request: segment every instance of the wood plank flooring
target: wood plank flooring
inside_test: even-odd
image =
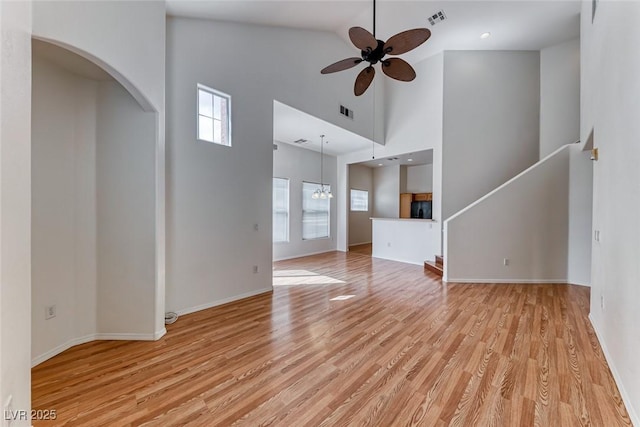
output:
[[[445,285],[421,267],[338,252],[275,263],[274,292],[181,317],[158,342],[96,342],[78,346],[32,369],[33,409],[56,409],[59,418],[54,422],[34,422],[35,426],[56,425],[83,426],[227,426],[231,425],[326,426],[376,425],[385,426],[607,426],[630,425],[630,421],[588,318],[589,288],[563,285]],[[350,295],[350,299],[331,301],[333,297]]]

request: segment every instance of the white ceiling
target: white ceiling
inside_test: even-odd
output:
[[[415,166],[433,163],[433,149],[410,153],[387,157],[381,157],[364,162],[359,163],[357,164],[373,168],[383,167],[397,165]]]
[[[412,28],[425,27],[432,29],[432,37],[423,45],[402,57],[411,62],[415,62],[444,50],[536,50],[577,37],[579,33],[579,21],[580,1],[570,0],[545,1],[541,0],[465,1],[448,0],[434,1],[421,0],[411,1],[389,0],[377,0],[377,38],[384,40],[401,31]],[[210,0],[204,1],[182,0],[167,0],[167,12],[172,15],[276,26],[317,30],[334,31],[348,42],[347,30],[352,26],[361,26],[372,31],[372,15],[373,9],[371,0],[306,0],[290,1],[268,0]],[[426,18],[442,8],[448,19],[431,27]],[[484,41],[479,38],[480,34],[487,31],[493,35]]]
[[[403,30],[422,27],[430,28],[433,34],[427,42],[402,57],[412,63],[446,50],[538,50],[579,36],[579,23],[580,1],[570,0],[544,1],[540,0],[466,1],[446,0],[437,1],[419,0],[413,1],[377,0],[377,38],[384,40]],[[169,15],[245,23],[335,32],[349,44],[348,28],[359,25],[372,31],[372,0],[303,0],[291,1],[269,0],[167,0],[167,11]],[[326,153],[336,155],[371,147],[371,141],[336,126],[278,102],[274,102],[274,140],[286,143],[302,138],[311,141],[300,146],[319,152],[320,134],[325,134],[329,142],[324,148]],[[426,18],[441,9],[444,11],[448,19],[432,27]],[[483,40],[479,36],[484,32],[491,32],[491,37]],[[354,46],[354,55],[358,53]]]
[[[274,100],[274,141],[284,143],[320,152],[320,135],[325,135],[324,153],[336,156],[340,154],[366,149],[372,146],[372,142],[368,139],[328,122]],[[309,141],[298,145],[293,142],[300,139],[305,139]]]

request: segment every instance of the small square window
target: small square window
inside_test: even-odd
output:
[[[198,102],[197,138],[201,140],[227,146],[231,146],[231,96],[200,84],[197,85]]]
[[[363,190],[351,189],[350,194],[350,199],[351,211],[361,211],[365,212],[369,210],[368,203],[368,191]]]

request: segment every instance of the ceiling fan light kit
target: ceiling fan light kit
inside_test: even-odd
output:
[[[380,62],[383,73],[396,80],[408,82],[415,79],[416,73],[412,66],[400,58],[384,58],[388,55],[400,55],[414,49],[429,39],[431,35],[431,30],[424,28],[420,28],[403,31],[393,36],[386,42],[375,38],[376,2],[373,0],[373,34],[361,27],[353,27],[349,29],[349,38],[354,45],[361,50],[361,57],[353,57],[342,60],[328,66],[321,70],[321,74],[327,74],[350,69],[363,62],[369,62],[368,66],[359,73],[354,84],[354,94],[359,97],[368,89],[375,75],[374,65]]]

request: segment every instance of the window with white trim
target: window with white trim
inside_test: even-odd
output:
[[[330,198],[322,198],[314,199],[312,196],[314,191],[322,189],[320,184],[317,183],[303,182],[302,185],[303,210],[302,215],[302,236],[303,240],[326,238],[330,237]],[[324,190],[330,192],[330,185],[324,184]]]
[[[197,89],[198,113],[197,122],[197,139],[226,146],[231,146],[231,100],[230,96],[214,89],[198,84]]]
[[[368,203],[368,191],[363,190],[351,189],[350,192],[350,207],[351,211],[365,211],[365,212],[369,210]]]
[[[273,178],[273,242],[289,242],[289,179],[283,178]]]

